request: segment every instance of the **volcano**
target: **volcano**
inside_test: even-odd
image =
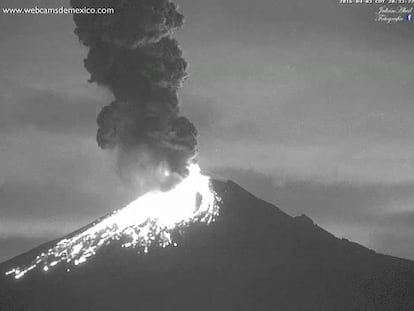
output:
[[[220,212],[215,222],[209,224],[193,223],[183,232],[176,236],[178,247],[152,247],[148,253],[139,253],[133,248],[123,248],[115,241],[101,248],[93,258],[69,271],[67,266],[59,265],[46,272],[38,268],[17,281],[4,273],[13,267],[32,261],[35,256],[55,245],[57,241],[47,243],[0,265],[0,311],[69,311],[168,310],[250,310],[308,311],[395,310],[414,310],[414,262],[380,254],[345,239],[339,239],[315,224],[306,216],[291,217],[275,206],[258,198],[231,181],[212,180],[214,189],[221,198]]]

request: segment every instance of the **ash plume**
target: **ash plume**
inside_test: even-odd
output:
[[[177,93],[187,76],[187,63],[182,56],[182,52],[176,40],[172,38],[172,33],[183,25],[184,18],[177,10],[177,6],[168,0],[70,0],[73,8],[114,8],[114,14],[78,14],[73,16],[76,26],[75,33],[82,44],[89,48],[88,56],[84,61],[85,67],[90,74],[90,82],[94,82],[109,89],[114,95],[114,101],[103,108],[97,118],[98,129],[97,134],[97,144],[104,149],[117,150],[119,167],[122,175],[128,175],[133,171],[143,174],[160,175],[157,182],[165,186],[188,174],[188,166],[196,157],[196,128],[188,119],[180,115],[179,101]]]

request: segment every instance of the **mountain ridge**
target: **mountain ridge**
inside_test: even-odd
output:
[[[208,225],[194,224],[187,228],[182,235],[176,237],[179,246],[162,249],[155,247],[147,254],[138,254],[132,249],[120,249],[116,242],[103,249],[85,263],[67,273],[66,268],[57,266],[46,273],[42,271],[32,271],[20,280],[0,276],[0,310],[46,311],[67,310],[208,310],[348,310],[414,310],[414,261],[379,254],[356,243],[338,238],[315,224],[306,216],[291,217],[277,207],[256,197],[232,181],[213,180],[213,187],[222,199],[220,214],[215,222]],[[22,262],[56,242],[52,241],[13,258],[0,265],[0,270],[4,271],[14,264]]]

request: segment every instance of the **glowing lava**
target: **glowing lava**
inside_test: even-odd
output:
[[[128,247],[142,249],[147,252],[149,246],[155,243],[163,247],[173,244],[171,234],[174,229],[186,226],[192,222],[210,223],[218,214],[218,197],[211,188],[209,177],[201,175],[199,166],[194,164],[190,168],[190,175],[174,188],[167,192],[151,192],[144,195],[90,227],[72,237],[60,240],[55,246],[37,256],[29,265],[15,268],[8,271],[5,275],[12,275],[17,279],[39,266],[45,271],[62,262],[69,264],[79,265],[95,254],[101,246],[106,245],[115,240],[123,241],[122,247]]]

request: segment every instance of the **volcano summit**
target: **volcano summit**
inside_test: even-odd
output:
[[[119,241],[114,241],[98,250],[95,256],[68,272],[66,265],[58,265],[47,271],[35,270],[18,280],[3,274],[10,268],[30,262],[40,253],[55,245],[58,241],[48,243],[1,264],[0,291],[0,311],[45,311],[100,310],[104,311],[127,310],[273,310],[345,311],[360,310],[414,310],[414,262],[380,254],[344,239],[339,239],[316,225],[307,216],[291,217],[276,207],[257,198],[231,181],[217,181],[213,182],[215,191],[221,198],[220,213],[215,222],[208,224],[197,222],[191,224],[185,231],[173,236],[179,247],[169,246],[165,248],[153,245],[147,253],[137,253],[136,249],[120,247]]]

